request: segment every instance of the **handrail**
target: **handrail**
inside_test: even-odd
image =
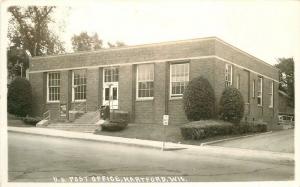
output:
[[[43,119],[46,120],[50,120],[51,118],[51,114],[50,110],[48,110],[44,113],[43,114]],[[45,116],[46,116],[46,117],[45,118]]]
[[[85,102],[81,102],[83,103],[79,103],[77,106],[75,102],[74,104],[74,110],[77,111],[82,111],[86,112],[87,110],[87,106]]]

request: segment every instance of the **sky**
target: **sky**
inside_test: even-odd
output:
[[[226,1],[181,1],[113,1],[85,1],[87,3],[67,4],[72,6],[67,12],[65,8],[58,8],[56,16],[59,23],[65,23],[64,32],[60,33],[61,38],[65,41],[67,50],[71,53],[71,37],[75,34],[85,31],[91,34],[97,32],[100,38],[106,42],[122,41],[129,45],[133,45],[197,38],[212,36],[216,36],[229,43],[271,64],[277,63],[277,58],[286,57],[293,57],[298,60],[300,45],[300,2],[294,1]]]

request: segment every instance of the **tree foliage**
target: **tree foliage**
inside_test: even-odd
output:
[[[53,18],[54,6],[33,6],[23,7],[13,6],[8,8],[8,11],[12,17],[9,21],[9,28],[8,37],[10,41],[10,45],[24,50],[28,50],[32,56],[40,56],[47,55],[56,54],[64,52],[64,48],[62,43],[57,35],[49,28],[49,24],[55,22]]]
[[[294,59],[292,58],[279,58],[278,60],[278,64],[274,65],[280,70],[280,75],[279,79],[280,81],[279,88],[282,92],[283,91],[288,94],[289,98],[289,106],[295,107],[294,106]]]
[[[188,120],[191,121],[195,121],[209,119],[213,117],[214,117],[215,102],[215,98],[214,91],[208,80],[202,77],[197,77],[190,81],[184,92],[183,96],[183,100],[184,110]]]
[[[18,77],[12,81],[9,87],[7,96],[8,112],[15,115],[23,117],[29,114],[30,114],[32,106],[32,97],[31,86],[28,80],[27,79]]]
[[[101,49],[102,47],[102,40],[100,39],[99,38],[97,33],[91,36],[86,32],[82,32],[78,35],[74,35],[71,39],[74,52],[75,51],[87,51]]]
[[[243,97],[240,91],[237,89],[233,87],[227,87],[223,92],[220,100],[219,109],[219,113],[220,117],[222,120],[231,122],[235,124],[239,124],[240,120],[243,118],[244,112],[244,102]]]
[[[8,72],[10,77],[19,76],[21,68],[15,64],[22,64],[23,68],[23,74],[25,74],[25,71],[28,67],[28,55],[25,54],[27,50],[31,56],[41,56],[62,53],[64,52],[63,44],[53,30],[50,29],[50,24],[56,23],[54,22],[53,15],[55,7],[51,6],[30,6],[26,7],[12,6],[8,8],[8,10],[10,17],[8,27],[8,31],[9,47],[7,50],[7,60]]]

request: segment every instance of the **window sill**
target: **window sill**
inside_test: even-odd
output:
[[[263,106],[261,105],[256,105],[259,107],[263,108]]]
[[[83,103],[87,101],[85,100],[74,100],[76,101],[72,101],[72,103]]]
[[[155,99],[152,97],[146,97],[144,98],[136,98],[136,101],[151,101]]]
[[[48,101],[45,103],[50,104],[57,104],[61,102],[59,101]]]
[[[184,97],[181,96],[177,96],[179,97],[170,97],[169,100],[180,100]]]
[[[269,106],[270,109],[273,109],[273,106]]]

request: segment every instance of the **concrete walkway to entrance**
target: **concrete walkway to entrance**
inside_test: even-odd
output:
[[[247,160],[251,160],[267,162],[273,162],[285,164],[294,164],[294,154],[290,153],[284,153],[264,151],[242,149],[236,148],[223,147],[215,146],[199,146],[183,144],[178,144],[169,142],[165,142],[165,151],[169,151],[181,149],[184,149],[191,154],[209,154],[209,155],[213,154],[219,157],[228,157],[238,159]],[[128,146],[136,146],[160,149],[162,148],[163,142],[159,141],[144,140],[138,139],[127,138],[98,135],[87,133],[75,132],[58,130],[54,129],[38,128],[9,127],[8,127],[8,131],[24,133],[65,138],[78,139],[83,140],[104,142],[116,144],[122,144]]]

